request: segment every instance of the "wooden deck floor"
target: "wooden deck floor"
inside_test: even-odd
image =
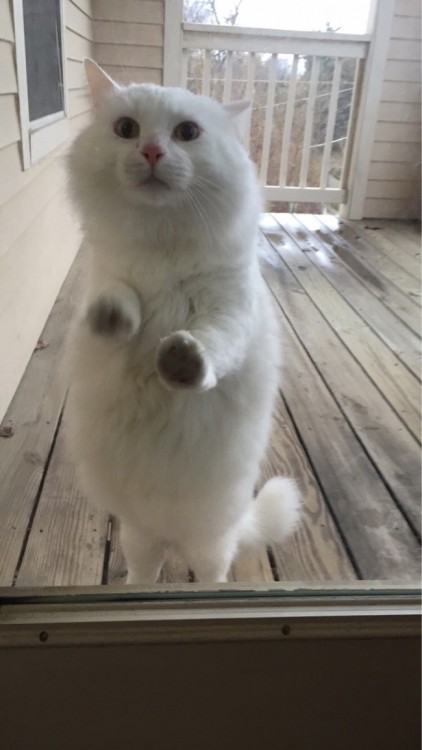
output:
[[[285,215],[263,217],[262,252],[264,274],[276,301],[284,345],[284,368],[275,417],[272,443],[263,471],[263,479],[277,472],[297,477],[305,500],[303,522],[293,539],[283,547],[263,550],[256,556],[235,560],[231,577],[238,581],[352,581],[357,578],[414,582],[419,580],[420,496],[420,239],[418,226],[403,222],[340,222],[335,216]],[[60,293],[41,338],[43,343],[35,352],[4,422],[0,448],[0,586],[88,585],[124,581],[125,567],[115,519],[88,505],[75,484],[74,469],[66,457],[60,425],[65,395],[58,384],[57,369],[77,287],[77,263]],[[175,562],[163,570],[163,581],[188,581],[188,572]]]

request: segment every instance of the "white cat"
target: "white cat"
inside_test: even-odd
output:
[[[66,411],[68,437],[86,495],[120,517],[122,540],[131,583],[156,581],[167,552],[173,551],[185,561],[200,582],[224,581],[239,544],[279,542],[295,528],[299,515],[299,496],[291,479],[272,478],[253,501],[253,491],[267,443],[279,369],[279,344],[270,300],[257,263],[257,243],[260,197],[253,166],[233,133],[244,103],[222,105],[181,89],[144,85],[118,86],[90,59],[84,63],[95,106],[94,122],[74,141],[69,158],[70,189],[81,216],[90,262],[85,308],[70,337],[66,366],[70,389]]]

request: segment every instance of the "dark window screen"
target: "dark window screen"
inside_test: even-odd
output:
[[[60,0],[23,0],[26,59],[29,109],[29,117],[31,121],[63,110],[63,85],[61,47]]]

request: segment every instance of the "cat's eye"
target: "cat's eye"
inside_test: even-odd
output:
[[[116,121],[114,125],[114,132],[120,137],[125,139],[129,139],[136,138],[139,134],[139,125],[136,121],[131,118],[127,117],[122,117]]]
[[[198,138],[200,134],[200,129],[196,123],[190,121],[186,121],[177,125],[174,130],[173,134],[175,138],[181,141],[190,141],[194,140]]]

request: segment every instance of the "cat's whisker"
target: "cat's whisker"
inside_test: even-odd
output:
[[[235,207],[236,203],[230,196],[224,195],[224,198],[221,194],[221,190],[217,190],[213,191],[209,189],[209,185],[213,186],[218,187],[215,183],[208,181],[202,177],[196,177],[195,182],[195,187],[202,188],[203,195],[209,196],[213,198],[221,204],[221,206],[226,206]]]
[[[192,192],[186,187],[185,193],[193,209],[195,215],[199,217],[205,229],[209,243],[208,251],[212,251],[213,241],[212,232],[210,228],[209,223],[203,210],[201,209],[200,204]]]

